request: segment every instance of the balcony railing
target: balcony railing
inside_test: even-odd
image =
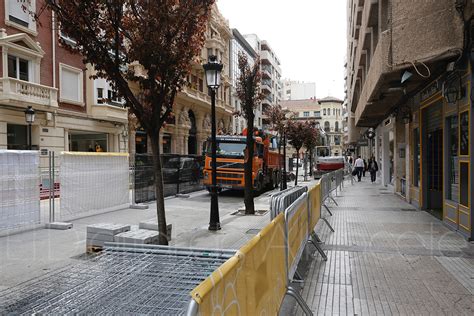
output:
[[[18,104],[26,105],[39,106],[37,105],[52,107],[58,107],[58,98],[57,89],[35,83],[20,80],[12,78],[0,78],[0,100],[3,104],[14,105],[20,105]]]

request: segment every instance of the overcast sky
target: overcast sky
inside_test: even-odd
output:
[[[241,34],[256,33],[261,40],[267,40],[281,61],[283,78],[316,83],[317,98],[322,98],[329,95],[344,99],[344,59],[346,52],[346,0],[218,0],[217,4],[224,17],[229,20],[230,28],[237,28]]]

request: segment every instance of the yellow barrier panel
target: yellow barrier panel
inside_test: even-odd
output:
[[[285,263],[285,230],[284,213],[278,215],[278,216],[257,235],[238,251],[236,255],[227,261],[191,292],[191,296],[198,304],[199,315],[277,315],[286,291],[287,279]]]
[[[319,183],[318,184],[311,188],[308,192],[309,197],[310,217],[310,222],[309,220],[310,226],[310,233],[313,231],[321,216],[321,187]]]
[[[301,252],[305,247],[301,245],[305,245],[308,237],[308,211],[307,207],[308,205],[307,200],[304,200],[298,207],[297,209],[289,219],[288,222],[288,242],[289,246],[288,253],[289,251],[288,264],[290,269],[298,263],[294,260],[299,260]],[[292,271],[290,271],[290,275],[293,275]]]

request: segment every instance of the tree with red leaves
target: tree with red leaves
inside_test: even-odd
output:
[[[295,186],[297,185],[298,181],[299,160],[300,152],[301,148],[306,145],[311,146],[313,145],[313,141],[308,139],[312,139],[315,135],[317,137],[314,131],[316,130],[314,126],[309,122],[305,122],[293,120],[289,120],[288,123],[287,132],[289,143],[293,146],[297,153],[296,170]]]
[[[276,132],[279,139],[278,146],[278,152],[280,156],[281,154],[282,140],[285,135],[287,127],[287,122],[290,111],[286,109],[282,109],[281,105],[277,104],[270,106],[265,112],[266,116],[267,115],[271,125],[271,129]],[[282,190],[286,189],[286,168],[284,168],[286,157],[282,157],[284,158],[280,160],[280,170],[283,176],[281,177],[282,181],[280,185],[280,189]]]
[[[312,171],[313,165],[313,150],[316,146],[320,145],[320,134],[316,126],[315,122],[311,122],[309,120],[306,124],[308,130],[307,135],[304,140],[304,144],[303,144],[306,149],[309,156],[310,168],[310,170],[309,175],[312,176],[313,170]]]
[[[73,47],[63,41],[65,46],[83,56],[84,63],[93,65],[96,72],[94,76],[107,79],[124,99],[127,105],[149,137],[153,153],[158,225],[160,235],[159,244],[169,244],[166,235],[166,222],[159,138],[160,131],[170,115],[177,93],[186,85],[186,77],[190,72],[193,62],[197,62],[205,41],[205,33],[214,0],[157,0],[153,1],[143,0],[45,0],[44,7],[38,11],[52,10],[62,31],[75,41]]]
[[[238,66],[240,73],[237,80],[236,94],[242,105],[242,112],[237,114],[243,116],[247,121],[246,150],[244,172],[244,177],[245,185],[244,192],[245,214],[255,214],[254,199],[254,185],[252,177],[255,141],[253,132],[254,128],[255,110],[264,98],[264,94],[260,90],[261,76],[259,69],[260,60],[257,57],[253,65],[249,64],[247,56],[245,54],[239,53],[238,60]],[[263,186],[263,180],[258,178],[257,177],[256,182],[262,180],[262,188]]]

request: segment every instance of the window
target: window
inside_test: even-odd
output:
[[[314,111],[314,116],[316,117],[320,116],[320,111]]]
[[[326,109],[323,109],[323,115],[326,115]]]
[[[29,27],[30,18],[29,13],[28,11],[31,10],[27,0],[8,0],[8,12],[9,16],[8,17],[9,21],[10,21],[27,28]]]
[[[80,104],[82,105],[83,101],[82,90],[83,92],[83,86],[82,71],[79,69],[71,67],[66,65],[60,64],[60,97],[61,101],[65,101]]]
[[[13,78],[25,81],[29,81],[29,61],[15,56],[9,55],[8,56],[8,77]]]
[[[340,136],[334,136],[334,141],[335,145],[340,145]]]
[[[333,116],[337,115],[336,114],[336,109],[333,109]]]
[[[416,188],[420,186],[420,135],[419,128],[415,128],[413,132],[413,150],[414,154],[413,169],[413,184]]]
[[[116,91],[112,90],[108,90],[108,99],[110,103],[121,103],[122,100],[121,99]]]
[[[97,102],[98,104],[102,104],[104,103],[103,96],[103,88],[97,88]]]
[[[25,125],[21,125],[7,124],[7,149],[14,150],[24,150],[28,149],[27,140],[27,126]]]
[[[327,120],[324,124],[324,131],[326,132],[330,132],[330,124]]]
[[[309,117],[309,111],[305,111],[304,113],[303,111],[303,116],[305,117]]]
[[[458,144],[458,116],[451,116],[446,119],[447,147],[447,173],[448,185],[446,189],[446,199],[456,202],[458,202],[459,193],[459,185]]]
[[[335,124],[335,132],[338,132],[339,130],[339,122],[336,121]]]

